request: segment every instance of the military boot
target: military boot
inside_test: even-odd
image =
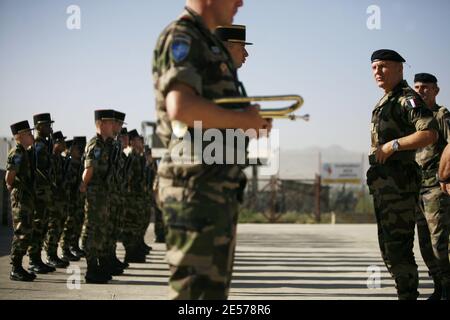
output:
[[[107,284],[108,282],[108,278],[103,275],[99,272],[99,268],[97,263],[97,259],[91,259],[87,261],[87,269],[85,277],[85,280],[87,284]]]
[[[442,287],[440,279],[433,277],[434,287],[434,291],[430,297],[429,296],[428,300],[441,300],[443,288]]]
[[[139,250],[139,248],[132,248],[134,249],[130,249],[126,250],[125,261],[125,263],[146,263],[146,255]]]
[[[40,256],[41,255],[38,255],[30,257],[30,261],[28,270],[34,273],[41,274],[45,274],[47,273],[56,271],[56,268],[44,264]]]
[[[68,267],[70,263],[61,259],[56,255],[58,254],[49,254],[47,258],[46,264],[52,267],[57,268],[66,268]]]
[[[71,250],[72,254],[80,258],[81,258],[85,257],[85,253],[84,250],[80,249],[79,245],[77,244],[73,246],[72,246],[70,250]]]
[[[124,269],[128,268],[129,266],[129,264],[120,261],[115,253],[113,253],[111,259],[113,265],[119,268]]]
[[[35,274],[27,272],[21,265],[19,266],[13,266],[10,275],[10,280],[16,281],[31,282],[36,278]]]
[[[68,249],[64,249],[63,252],[61,259],[67,261],[79,261],[80,259],[80,257],[73,255],[71,251]]]

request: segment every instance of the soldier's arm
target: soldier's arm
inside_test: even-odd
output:
[[[92,167],[88,167],[83,171],[82,180],[80,188],[80,192],[84,193],[85,192],[86,192],[88,186],[93,176],[94,172],[94,168]]]
[[[448,181],[450,178],[450,145],[447,145],[441,157],[440,161],[439,174],[438,172],[439,178],[441,182],[441,190],[449,195],[450,183],[445,183],[442,181]]]
[[[9,191],[11,192],[16,174],[16,171],[10,170],[9,169],[6,173],[5,180],[6,185],[8,190]]]

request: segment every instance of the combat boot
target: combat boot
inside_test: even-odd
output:
[[[47,274],[47,273],[56,271],[56,268],[44,264],[39,254],[38,256],[36,256],[30,257],[30,261],[28,270],[34,273],[41,274]]]
[[[434,286],[434,291],[430,297],[429,296],[428,300],[441,300],[442,295],[443,291],[442,284],[441,286],[441,282],[439,279],[433,278]]]
[[[31,282],[36,278],[36,275],[34,273],[30,273],[25,270],[22,266],[23,265],[15,266],[13,265],[10,275],[10,280],[16,281]]]
[[[76,256],[77,257],[81,258],[85,257],[85,253],[84,250],[80,249],[79,245],[78,244],[73,246],[72,246],[70,250],[71,250],[72,254]]]
[[[99,270],[96,259],[92,259],[89,261],[87,261],[87,269],[85,277],[85,280],[87,284],[107,284],[108,282],[108,278],[99,273]]]
[[[49,255],[47,258],[46,264],[52,267],[57,268],[66,268],[68,267],[70,263],[67,261],[62,260],[55,254],[51,254],[53,255]]]
[[[72,253],[69,249],[64,249],[63,252],[61,259],[67,261],[79,261],[81,258],[74,255]]]
[[[126,252],[125,259],[125,263],[146,263],[146,255],[141,252],[137,249],[133,249],[135,250],[127,250]]]
[[[115,253],[114,253],[111,258],[112,264],[117,267],[123,269],[125,269],[129,267],[129,264],[127,263],[121,262],[117,257]]]
[[[105,258],[99,259],[100,265],[100,269],[105,275],[109,275],[112,279],[112,276],[118,276],[124,273],[124,269],[115,265],[114,265],[112,257],[109,257]]]

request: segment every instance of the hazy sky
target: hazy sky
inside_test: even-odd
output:
[[[305,1],[293,0],[246,0],[235,19],[235,23],[246,24],[248,29],[248,40],[256,44],[249,48],[250,57],[239,73],[250,95],[287,94],[301,94],[306,102],[300,113],[310,113],[310,123],[277,121],[275,126],[281,130],[282,147],[286,149],[302,149],[313,145],[324,147],[336,144],[353,151],[364,152],[368,150],[371,110],[383,93],[375,85],[370,68],[370,54],[378,48],[394,48],[405,57],[411,67],[405,65],[405,78],[411,83],[415,72],[430,72],[437,75],[441,89],[439,103],[449,106],[450,99],[450,44],[448,40],[450,4],[447,0],[422,1],[410,0],[352,0]],[[157,1],[153,0],[0,0],[0,136],[10,136],[9,124],[25,119],[31,120],[34,113],[50,112],[55,120],[55,130],[61,129],[65,135],[94,135],[93,112],[97,107],[113,108],[127,112],[128,128],[140,128],[141,120],[155,120],[151,62],[153,48],[160,31],[182,11],[184,0]],[[70,30],[66,28],[67,8],[71,3],[81,7],[81,30]],[[369,16],[366,11],[370,5],[378,5],[381,10],[381,30],[368,30],[366,23]]]

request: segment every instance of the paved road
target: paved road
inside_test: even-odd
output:
[[[376,225],[267,225],[245,224],[238,227],[238,244],[235,269],[230,299],[318,299],[322,300],[335,299],[341,300],[352,299],[396,299],[394,285],[381,260],[376,240]],[[0,226],[0,299],[166,299],[168,270],[164,260],[165,251],[164,245],[155,244],[146,264],[132,264],[125,274],[118,277],[108,285],[86,285],[83,281],[85,262],[73,263],[69,274],[63,269],[52,274],[42,275],[33,283],[20,283],[9,280],[9,252],[11,231]],[[416,252],[420,273],[420,290],[422,299],[432,292],[432,285],[420,256],[416,242]],[[381,289],[367,289],[368,266],[380,267],[381,273]],[[77,278],[77,272],[81,272],[80,290],[67,284],[69,279]],[[146,242],[151,243],[153,236],[150,227]],[[118,251],[120,259],[124,256],[123,246],[119,246]]]

